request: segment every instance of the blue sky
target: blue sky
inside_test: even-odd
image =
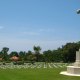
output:
[[[76,14],[76,10],[80,8],[80,0],[0,0],[0,50],[5,46],[10,48],[10,51],[25,51],[32,50],[34,45],[36,46],[40,45],[43,51],[45,50],[52,49],[58,49],[56,48],[60,47],[68,42],[75,42],[80,40],[80,15]]]

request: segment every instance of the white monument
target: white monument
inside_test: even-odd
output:
[[[71,76],[80,76],[80,48],[79,51],[76,51],[76,62],[72,65],[74,66],[67,66],[67,71],[64,71],[59,74],[61,74]]]

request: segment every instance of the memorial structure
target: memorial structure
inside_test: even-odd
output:
[[[64,71],[60,73],[60,74],[72,76],[80,76],[80,48],[79,51],[76,51],[76,60],[74,64],[72,65],[74,66],[67,66],[67,71]]]

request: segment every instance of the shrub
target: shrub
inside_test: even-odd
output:
[[[13,62],[14,65],[24,65],[24,62],[22,61],[16,61],[18,62]]]

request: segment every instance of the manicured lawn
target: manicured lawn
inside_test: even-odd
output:
[[[0,69],[0,80],[80,80],[80,77],[76,77],[66,76],[59,74],[60,72],[66,70],[66,68],[44,68],[46,69],[42,68],[37,69],[39,68],[30,69],[32,68],[28,68],[26,69]]]

